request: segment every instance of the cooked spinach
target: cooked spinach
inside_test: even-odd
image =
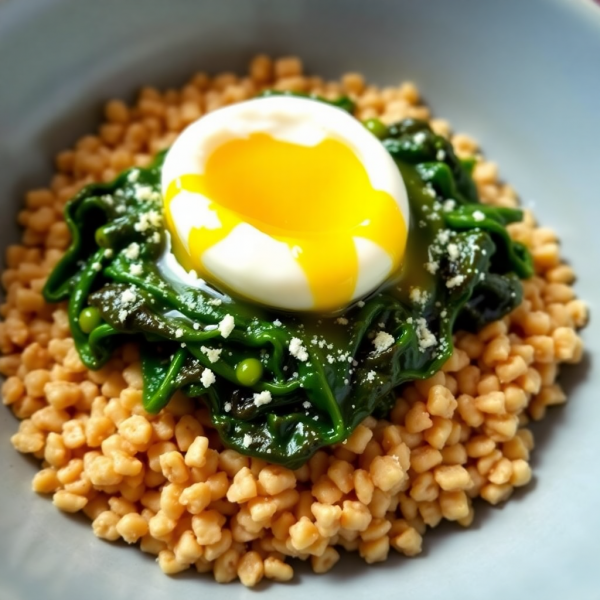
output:
[[[206,402],[213,422],[225,444],[241,452],[297,469],[319,448],[345,440],[368,414],[384,414],[393,403],[395,391],[404,382],[429,377],[439,370],[452,352],[452,333],[457,327],[475,330],[507,314],[522,301],[521,279],[532,275],[532,261],[526,249],[507,235],[506,224],[521,220],[521,211],[481,205],[470,173],[471,165],[457,158],[449,142],[434,133],[425,122],[408,119],[390,127],[369,125],[395,160],[405,182],[410,203],[411,225],[404,263],[397,275],[368,297],[335,317],[273,312],[227,295],[209,285],[190,286],[167,275],[160,260],[168,250],[168,239],[162,224],[160,173],[164,155],[159,155],[150,167],[127,170],[110,183],[89,185],[67,204],[64,214],[73,238],[70,247],[47,281],[44,293],[49,302],[67,301],[71,330],[83,363],[90,369],[102,368],[118,345],[131,340],[140,340],[146,411],[160,412],[177,389]],[[336,105],[352,111],[352,103],[341,98]],[[225,324],[233,318],[234,328],[228,335]]]

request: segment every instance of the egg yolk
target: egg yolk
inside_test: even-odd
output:
[[[391,258],[393,272],[399,265],[405,249],[407,233],[406,224],[399,206],[389,193],[373,189],[367,171],[353,150],[337,139],[327,138],[311,147],[278,140],[265,133],[254,133],[245,138],[229,140],[215,149],[206,161],[203,174],[184,175],[172,181],[167,190],[165,204],[168,227],[173,235],[173,250],[180,263],[209,279],[214,278],[203,265],[202,257],[207,250],[224,239],[238,224],[247,223],[278,241],[285,242],[306,276],[314,301],[313,310],[332,311],[351,303],[359,274],[359,266],[354,237],[365,238],[379,245]],[[218,229],[192,228],[187,245],[189,252],[177,237],[169,206],[172,199],[182,190],[201,194],[209,199],[221,223]]]

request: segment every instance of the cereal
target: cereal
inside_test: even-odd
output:
[[[347,92],[357,103],[357,116],[390,122],[404,117],[429,118],[413,83],[379,91],[358,73],[346,73],[338,84],[305,75],[298,57],[276,59],[261,54],[252,60],[247,79],[226,73],[212,77],[198,72],[180,92],[145,88],[134,107],[117,100],[108,102],[98,136],[88,136],[56,158],[58,174],[51,188],[29,191],[18,221],[25,227],[24,245],[9,246],[2,281],[7,292],[0,329],[0,372],[7,377],[2,386],[2,399],[22,421],[11,441],[16,449],[46,461],[31,483],[36,493],[51,494],[53,503],[64,512],[82,511],[91,519],[94,535],[110,541],[122,540],[156,556],[161,569],[170,575],[193,567],[200,573],[211,572],[218,582],[239,581],[253,587],[263,579],[286,582],[295,576],[288,559],[310,560],[314,573],[326,573],[341,559],[336,546],[357,552],[369,563],[385,560],[391,550],[410,557],[421,553],[424,531],[446,519],[468,527],[474,518],[473,498],[480,497],[493,505],[507,500],[514,488],[526,485],[533,478],[529,460],[534,443],[526,418],[540,419],[548,408],[567,400],[556,380],[559,364],[580,361],[583,345],[575,330],[587,322],[587,309],[570,288],[576,274],[560,260],[556,235],[549,229],[536,227],[531,216],[507,227],[512,237],[530,248],[537,275],[524,283],[524,301],[512,314],[476,333],[457,332],[454,351],[440,372],[425,380],[404,386],[386,422],[367,417],[342,444],[318,451],[302,468],[293,471],[222,448],[203,408],[179,394],[158,416],[145,413],[141,402],[142,376],[136,346],[123,347],[100,371],[87,371],[75,350],[64,305],[47,308],[40,293],[45,279],[68,245],[70,235],[61,215],[63,204],[89,181],[109,181],[126,167],[147,164],[154,152],[169,145],[184,126],[208,111],[250,97],[266,88],[315,92],[332,98]],[[498,166],[478,158],[473,175],[483,201],[514,207],[515,193],[498,182]],[[431,120],[434,130],[451,140],[460,157],[473,156],[479,148],[467,135],[452,135],[447,121]]]

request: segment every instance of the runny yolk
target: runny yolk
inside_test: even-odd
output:
[[[362,237],[377,243],[390,257],[394,271],[403,257],[407,234],[405,222],[400,208],[389,193],[373,189],[365,168],[351,148],[334,139],[326,139],[314,146],[305,146],[277,140],[265,133],[252,133],[249,137],[231,140],[216,148],[206,162],[203,174],[184,175],[171,182],[165,198],[167,222],[175,239],[176,232],[169,208],[170,202],[182,190],[201,194],[209,199],[223,227],[216,229],[192,229],[188,242],[189,254],[181,243],[174,239],[174,253],[183,265],[211,278],[202,261],[204,252],[225,238],[238,224],[247,223],[275,239],[286,243],[306,275],[314,300],[313,310],[330,311],[343,307],[351,301],[357,283],[359,266],[353,237]]]

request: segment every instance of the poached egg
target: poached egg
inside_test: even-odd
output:
[[[409,223],[408,197],[399,169],[380,141],[346,111],[318,100],[288,96],[272,96],[240,102],[205,115],[187,127],[177,138],[163,162],[162,183],[166,223],[172,239],[172,250],[179,263],[187,270],[236,295],[273,308],[295,311],[335,312],[368,294],[399,268],[404,254]]]

